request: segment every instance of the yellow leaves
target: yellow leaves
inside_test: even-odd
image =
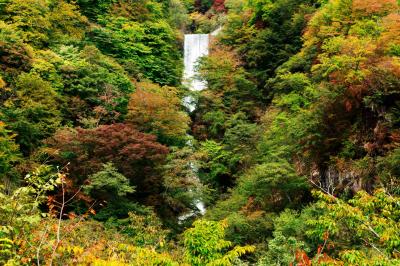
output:
[[[72,249],[72,251],[75,255],[79,256],[80,255],[84,252],[84,249],[83,248],[78,246],[74,246]]]
[[[78,246],[71,246],[68,245],[64,246],[60,246],[57,251],[59,251],[61,253],[71,253],[76,256],[79,256],[83,254],[84,253],[84,249],[82,247]]]
[[[206,264],[208,266],[231,266],[236,259],[246,254],[255,252],[256,248],[253,246],[248,245],[246,246],[237,246],[228,252],[222,257],[218,259],[212,261]]]
[[[395,0],[376,1],[372,0],[362,1],[348,1],[339,0],[331,1],[316,14],[309,26],[308,30],[304,36],[306,47],[302,50],[318,48],[318,55],[312,67],[313,74],[328,81],[333,85],[338,85],[347,88],[342,101],[344,110],[351,112],[361,107],[365,96],[372,91],[386,89],[376,84],[381,82],[386,85],[387,80],[393,79],[392,75],[400,78],[400,66],[398,58],[400,51],[400,17],[397,11],[400,10]],[[374,151],[376,147],[367,145],[366,148],[370,151]],[[343,21],[340,17],[344,17],[351,22]],[[350,3],[350,13],[347,8]],[[374,16],[366,18],[369,14]]]
[[[119,244],[117,248],[111,253],[115,253],[112,255],[108,255],[112,258],[114,257],[119,258],[120,261],[124,261],[129,262],[129,265],[141,265],[145,266],[160,265],[170,265],[168,266],[177,265],[181,265],[174,261],[174,260],[169,254],[164,252],[160,253],[154,250],[154,248],[147,248],[139,247],[131,245]],[[107,262],[114,261],[109,259]]]
[[[317,198],[325,202],[332,203],[336,202],[338,200],[337,198],[330,195],[324,193],[318,190],[314,190],[313,189],[312,194],[315,198]]]
[[[252,246],[233,246],[233,243],[224,239],[225,235],[225,229],[227,228],[228,224],[226,220],[219,221],[219,222],[203,220],[196,220],[194,223],[192,228],[188,229],[184,232],[184,243],[186,250],[186,255],[188,262],[192,265],[232,265],[232,262],[244,254],[254,252],[255,248]]]
[[[88,22],[86,18],[80,14],[76,4],[68,3],[64,1],[55,1],[55,5],[50,5],[50,1],[40,0],[13,0],[6,6],[5,11],[11,16],[10,20],[17,28],[21,29],[25,42],[33,43],[40,46],[44,43],[55,38],[64,37],[68,36],[68,38],[82,39],[85,33],[85,29],[84,27]]]
[[[351,36],[349,36],[343,43],[341,47],[341,53],[344,54],[355,57],[356,58],[364,58],[370,56],[371,56],[375,53],[376,45],[373,41],[368,38],[364,39],[359,38]]]
[[[190,21],[192,21],[197,25],[200,32],[208,32],[212,31],[213,28],[215,28],[216,24],[215,18],[211,18],[207,15],[196,11],[197,12],[190,13],[190,18],[189,16]]]
[[[396,250],[400,245],[399,225],[396,220],[398,216],[397,211],[399,208],[398,202],[399,198],[388,195],[383,189],[379,189],[372,195],[364,191],[359,192],[352,200],[346,201],[338,199],[334,202],[329,202],[324,199],[318,202],[318,206],[326,211],[326,214],[313,223],[320,225],[332,235],[337,237],[344,233],[340,232],[343,228],[354,237],[363,241],[369,245],[373,244],[375,249],[390,252]]]
[[[4,89],[6,87],[6,83],[5,82],[0,75],[0,89]]]
[[[94,258],[94,259],[90,261],[90,265],[97,266],[126,266],[130,265],[130,264],[120,261],[117,259],[105,260]]]
[[[376,49],[377,47],[376,42],[368,38],[360,38],[353,36],[349,36],[345,37],[341,36],[326,40],[322,47],[324,52],[319,55],[320,64],[314,66],[313,71],[321,74],[326,77],[330,77],[331,81],[347,84],[360,84],[365,78],[371,74],[370,68],[371,62],[374,58],[376,54]]]
[[[57,184],[62,184],[64,181],[66,177],[65,174],[59,173],[57,173],[57,178],[55,182]]]

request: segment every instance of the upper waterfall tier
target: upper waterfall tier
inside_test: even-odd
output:
[[[184,50],[184,65],[185,67],[183,80],[184,84],[188,86],[190,90],[197,91],[203,90],[206,86],[205,83],[195,79],[197,72],[195,68],[200,57],[208,55],[209,43],[209,34],[186,34],[184,42],[185,43]]]

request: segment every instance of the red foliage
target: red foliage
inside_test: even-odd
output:
[[[218,12],[225,12],[227,11],[225,5],[225,0],[215,0],[213,4],[213,9]]]
[[[0,40],[0,60],[3,64],[0,64],[0,70],[11,72],[10,71],[18,69],[21,70],[28,70],[30,65],[32,56],[30,50],[25,46],[21,44],[15,43],[7,43]]]

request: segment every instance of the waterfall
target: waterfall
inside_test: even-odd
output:
[[[190,90],[194,91],[198,91],[203,90],[207,85],[203,82],[195,79],[195,75],[197,74],[196,67],[196,63],[198,62],[199,58],[203,56],[208,55],[209,34],[186,34],[184,41],[184,83]]]
[[[209,34],[185,34],[184,43],[184,63],[183,84],[187,86],[191,91],[200,91],[206,88],[206,84],[201,81],[196,79],[197,72],[196,68],[199,58],[208,54]],[[189,96],[184,99],[184,105],[191,113],[196,109],[196,104],[193,97]]]
[[[206,83],[195,78],[198,73],[196,67],[199,59],[203,56],[208,55],[209,43],[209,34],[186,34],[184,41],[184,65],[183,84],[187,86],[191,91],[200,91],[206,88]],[[187,107],[190,112],[193,112],[196,108],[196,103],[192,97],[188,96],[183,100],[183,104]],[[198,199],[193,202],[200,213],[204,215],[206,210],[205,205],[201,200]],[[197,175],[197,169],[194,163],[190,161],[190,166],[194,174],[193,176],[199,184],[200,182]],[[179,217],[179,220],[183,221],[190,217],[194,216],[194,212],[190,212]],[[188,141],[187,145],[192,147],[192,142]]]

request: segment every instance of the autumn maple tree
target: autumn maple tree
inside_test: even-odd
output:
[[[146,82],[137,83],[136,91],[131,96],[128,107],[128,114],[127,121],[135,125],[139,129],[143,131],[155,134],[161,137],[165,137],[170,138],[184,135],[188,128],[189,119],[186,113],[183,112],[177,88],[166,86],[160,87],[159,85]]]

